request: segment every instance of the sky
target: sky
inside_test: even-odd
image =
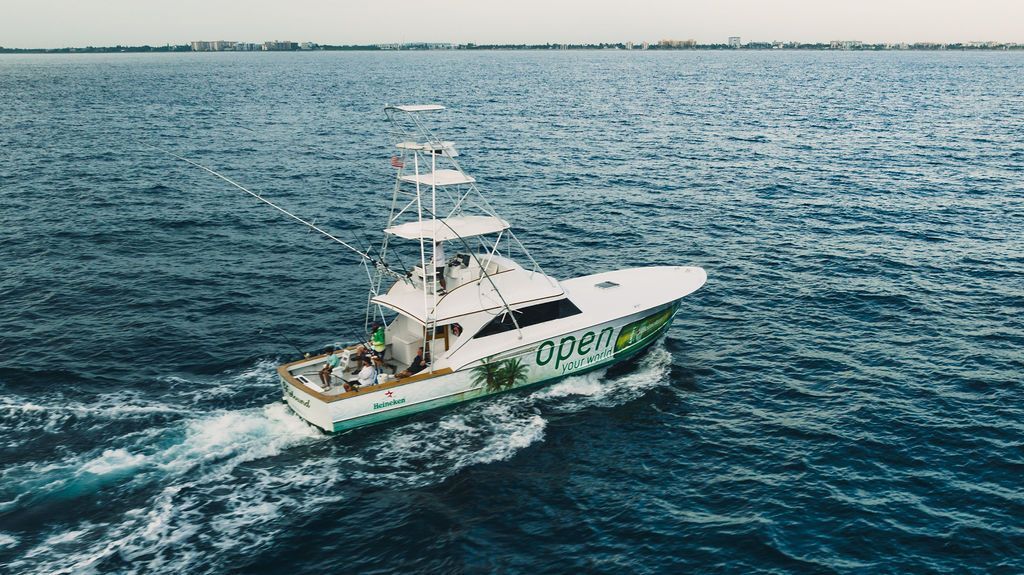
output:
[[[229,40],[259,42],[274,39],[327,44],[366,44],[396,42],[521,43],[655,42],[664,39],[694,39],[701,43],[726,43],[728,36],[740,36],[745,41],[788,41],[825,42],[842,39],[869,42],[959,42],[987,40],[1024,43],[1024,0],[614,0],[362,0],[0,0],[0,46],[22,48],[85,46],[182,44],[195,40]]]

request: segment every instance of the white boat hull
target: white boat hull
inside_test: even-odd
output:
[[[340,401],[326,401],[301,384],[297,385],[282,375],[283,398],[292,410],[309,422],[325,431],[338,432],[381,422],[529,386],[553,382],[565,377],[608,366],[631,357],[656,341],[670,325],[680,303],[676,300],[604,323],[531,343],[490,356],[463,369],[395,386],[384,385],[365,388],[356,395]]]

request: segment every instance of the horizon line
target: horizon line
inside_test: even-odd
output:
[[[405,51],[487,49],[620,49],[638,51],[653,50],[718,49],[825,49],[855,51],[864,50],[961,49],[995,49],[1024,48],[1024,43],[987,40],[976,40],[949,42],[919,41],[907,42],[867,42],[851,39],[841,39],[826,41],[812,41],[784,40],[740,42],[740,37],[729,37],[729,41],[717,43],[700,43],[692,39],[662,39],[658,41],[572,42],[548,42],[540,43],[518,42],[492,43],[458,42],[380,42],[360,44],[323,44],[306,41],[277,40],[258,42],[227,40],[193,40],[185,43],[143,44],[127,44],[50,47],[22,47],[0,46],[0,53],[41,53],[89,51],[184,52],[334,51],[342,50],[389,51]]]

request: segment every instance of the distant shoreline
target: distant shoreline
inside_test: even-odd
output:
[[[751,42],[738,47],[725,44],[700,44],[684,43],[680,45],[651,44],[643,47],[631,43],[571,44],[504,44],[486,45],[466,44],[443,47],[436,45],[318,45],[311,48],[230,50],[194,50],[190,44],[157,46],[132,46],[41,48],[10,48],[0,47],[0,54],[84,54],[107,53],[195,53],[218,52],[310,52],[333,51],[403,52],[440,51],[444,52],[459,51],[661,51],[847,51],[880,52],[947,51],[1024,51],[1024,44],[1010,43],[951,43],[879,44],[821,43],[759,43]]]

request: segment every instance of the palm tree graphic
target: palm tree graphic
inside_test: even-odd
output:
[[[474,385],[484,387],[487,392],[495,392],[505,390],[526,383],[528,379],[529,366],[525,364],[518,358],[514,358],[498,362],[487,359],[483,360],[481,364],[472,370],[472,380]]]
[[[501,389],[506,389],[526,383],[528,380],[528,375],[529,367],[518,358],[504,360],[499,370],[498,379],[501,384]]]

